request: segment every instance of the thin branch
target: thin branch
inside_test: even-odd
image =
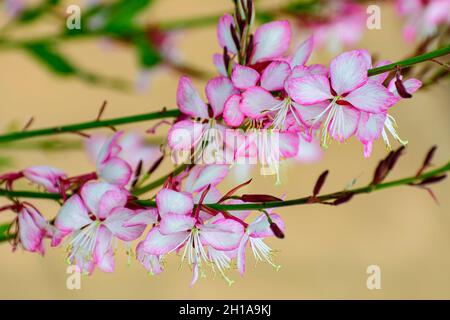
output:
[[[0,143],[9,142],[11,141],[43,136],[54,135],[71,132],[78,132],[83,130],[120,125],[158,119],[177,117],[181,112],[177,109],[173,109],[171,110],[167,110],[131,116],[110,119],[97,121],[97,120],[62,126],[40,129],[21,132],[15,132],[3,135],[0,135]]]

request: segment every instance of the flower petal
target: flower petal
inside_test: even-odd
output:
[[[91,181],[87,183],[82,187],[81,192],[81,196],[86,206],[92,214],[98,215],[102,211],[103,214],[105,210],[100,210],[100,206],[102,198],[107,192],[112,191],[114,192],[114,196],[109,199],[114,202],[114,205],[119,206],[123,205],[123,198],[116,195],[121,192],[127,194],[127,191],[115,185],[104,182]]]
[[[216,68],[217,72],[223,76],[228,76],[228,72],[227,71],[224,63],[224,59],[222,54],[214,54],[213,57],[213,63]]]
[[[111,211],[115,208],[120,207],[124,207],[127,202],[128,196],[127,192],[124,192],[124,190],[117,189],[113,189],[104,193],[100,200],[98,212],[96,212],[99,219],[104,219],[110,215]]]
[[[217,28],[217,35],[219,43],[222,48],[227,47],[228,52],[237,53],[237,49],[232,37],[230,29],[232,25],[233,27],[234,25],[234,21],[233,17],[229,14],[224,14],[219,20]]]
[[[168,144],[172,150],[189,150],[198,143],[202,134],[204,129],[204,125],[190,120],[183,120],[175,123],[171,128],[168,133]]]
[[[168,213],[162,218],[159,227],[159,232],[164,235],[168,235],[172,234],[186,231],[190,231],[194,226],[196,222],[196,218],[191,216],[183,215]]]
[[[273,91],[280,90],[284,88],[284,83],[286,79],[289,75],[291,70],[289,65],[287,62],[279,61],[274,61],[268,65],[264,70],[261,76],[261,87],[269,91]]]
[[[159,213],[162,218],[167,214],[172,213],[184,215],[192,212],[194,204],[193,202],[192,195],[188,193],[179,192],[169,189],[162,189],[157,193],[156,197],[156,201]]]
[[[249,238],[248,232],[247,234],[246,232],[242,238],[237,251],[237,267],[240,274],[242,277],[245,273],[246,267],[246,249]]]
[[[243,113],[247,116],[251,118],[256,119],[260,118],[264,116],[263,112],[268,110],[276,106],[281,102],[273,97],[269,92],[264,89],[260,87],[251,87],[242,93],[242,98],[240,108]]]
[[[270,227],[270,224],[265,214],[262,214],[257,218],[249,225],[248,230],[251,237],[258,238],[263,238],[267,237],[274,236],[274,234]],[[285,226],[284,222],[279,215],[275,213],[268,214],[273,222],[276,223],[279,228],[283,233],[285,230]]]
[[[143,225],[146,226],[157,222],[158,218],[158,212],[156,208],[148,208],[150,209],[145,209],[135,210],[135,213],[130,218],[126,220],[123,224],[124,227],[131,227],[139,225]]]
[[[113,251],[111,243],[113,235],[106,227],[101,225],[97,232],[96,243],[94,251],[93,260],[96,266],[100,269],[105,272],[113,272],[115,268],[115,264]]]
[[[223,112],[223,118],[225,122],[228,126],[235,127],[237,127],[241,125],[244,120],[245,116],[241,111],[240,108],[241,96],[237,94],[236,94],[229,97],[225,104]]]
[[[24,249],[31,252],[38,252],[42,255],[44,254],[43,237],[47,234],[46,229],[47,222],[44,217],[32,207],[24,208],[18,213],[19,232],[19,236],[20,242]]]
[[[202,239],[202,241],[216,249],[219,250],[227,251],[236,249],[239,245],[239,244],[244,232],[244,228],[239,222],[229,219],[221,219],[216,221],[210,225],[205,225],[200,227],[200,236]]]
[[[287,158],[295,157],[296,156],[298,152],[299,140],[299,136],[297,133],[287,132],[280,132],[279,135],[279,143],[280,153],[282,157]]]
[[[369,81],[364,85],[348,94],[344,99],[350,103],[356,108],[363,111],[374,113],[378,113],[386,111],[390,107],[398,101],[393,94],[386,88],[380,84],[373,82]]]
[[[356,109],[352,107],[346,106],[337,106],[337,109],[328,127],[328,131],[330,135],[334,140],[338,141],[343,142],[351,136],[356,132],[359,120],[360,112]]]
[[[322,75],[308,75],[298,78],[293,78],[289,79],[288,84],[288,92],[291,98],[296,102],[303,105],[310,105],[318,103],[332,98],[330,91],[329,83],[328,78]]]
[[[295,103],[293,105],[299,116],[301,121],[304,125],[308,127],[317,128],[321,125],[323,118],[319,119],[319,115],[326,109],[329,104],[327,101],[321,103],[305,106]]]
[[[255,70],[252,68],[236,64],[233,69],[231,77],[233,84],[236,88],[241,89],[243,90],[256,85],[260,77],[259,73]]]
[[[207,98],[213,110],[213,114],[215,118],[222,113],[226,101],[232,94],[239,93],[233,86],[231,80],[224,76],[220,76],[209,80],[207,84],[205,89]]]
[[[309,38],[302,43],[300,45],[297,49],[293,55],[291,62],[291,66],[292,68],[298,65],[305,65],[312,53],[314,46],[314,39],[311,35]]]
[[[132,169],[129,164],[125,161],[117,157],[110,159],[100,167],[99,177],[112,184],[120,186],[125,186],[130,181],[132,174]]]
[[[132,226],[125,226],[125,224],[135,213],[131,210],[126,208],[120,207],[115,207],[110,214],[103,223],[116,237],[124,241],[132,241],[136,239],[141,236],[145,229],[147,225],[139,224]]]
[[[91,223],[92,221],[89,217],[87,208],[79,195],[75,194],[68,199],[63,205],[60,209],[58,214],[55,220],[55,226],[60,230],[64,232],[70,232],[74,230],[80,229],[85,226]]]
[[[208,109],[206,105],[195,88],[190,78],[186,76],[182,76],[179,80],[176,99],[177,100],[177,104],[181,112],[188,115],[195,117],[199,117],[203,119],[209,118]]]
[[[355,51],[344,52],[333,59],[330,64],[330,74],[332,87],[336,92],[339,95],[350,92],[363,85],[367,80],[367,64],[366,55],[360,50],[353,50]]]
[[[252,64],[259,62],[259,61],[277,58],[284,54],[284,53],[289,47],[291,39],[291,29],[288,21],[282,20],[284,21],[276,21],[267,23],[260,26],[256,31],[254,35],[254,48],[251,60]]]
[[[169,235],[164,235],[159,232],[159,227],[155,227],[147,234],[146,239],[142,243],[142,249],[145,253],[153,255],[161,255],[166,254],[179,247],[187,240],[189,233],[185,232],[174,233]]]
[[[186,181],[185,190],[192,193],[196,192],[200,192],[205,189],[208,185],[215,186],[223,180],[227,175],[229,171],[228,165],[207,165],[203,166],[197,165],[198,170],[191,172]]]

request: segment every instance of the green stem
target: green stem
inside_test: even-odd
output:
[[[450,161],[447,164],[433,170],[428,171],[418,176],[414,176],[386,182],[375,185],[370,184],[364,187],[341,191],[328,194],[316,197],[318,201],[324,201],[336,199],[345,194],[350,193],[354,195],[366,193],[367,194],[372,192],[403,185],[407,185],[421,181],[427,178],[437,176],[450,171]],[[259,203],[225,204],[208,204],[208,206],[214,209],[228,211],[253,210],[261,210],[271,208],[308,204],[311,198],[311,196],[295,199],[282,201]],[[0,189],[0,196],[12,198],[23,198],[42,199],[57,200],[61,199],[61,195],[54,193],[46,193],[27,191],[11,191]],[[10,239],[11,235],[5,234],[10,224],[0,225],[0,242]],[[149,207],[156,207],[155,201],[147,200],[138,200],[137,203]],[[162,178],[154,182],[152,187],[159,186],[161,181],[166,181]],[[176,169],[181,170],[181,166]]]
[[[403,68],[407,67],[439,57],[444,56],[450,54],[450,45],[449,45],[442,48],[420,55],[413,57],[384,66],[368,70],[368,76],[372,76],[387,72],[395,69],[398,67]]]
[[[368,193],[397,186],[406,185],[421,181],[425,179],[443,174],[450,171],[450,161],[444,165],[435,169],[425,172],[418,176],[413,176],[385,182],[375,185],[370,184],[366,186],[327,194],[317,197],[318,200],[325,201],[335,199],[340,196],[347,193],[357,194]],[[230,210],[234,211],[249,210],[258,210],[272,208],[306,204],[310,200],[310,196],[289,200],[258,203],[223,204],[208,204],[208,207],[220,210]],[[61,195],[57,193],[48,193],[28,191],[11,191],[0,188],[0,197],[21,198],[43,199],[56,200],[61,199]],[[155,201],[147,200],[137,200],[136,202],[144,206],[155,207],[156,205]],[[159,186],[167,179],[166,175],[151,184],[152,188]],[[179,173],[186,167],[182,165],[172,172],[173,176]],[[147,191],[152,189],[146,186]],[[142,190],[139,194],[143,194]],[[133,195],[139,195],[135,193]]]
[[[151,113],[103,120],[97,120],[62,126],[19,132],[15,132],[3,135],[0,136],[0,143],[8,142],[18,140],[34,137],[53,135],[71,132],[78,132],[84,130],[103,127],[108,127],[151,120],[177,117],[180,113],[178,109],[171,109],[173,110],[160,111]]]

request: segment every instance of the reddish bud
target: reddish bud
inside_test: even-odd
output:
[[[286,236],[284,234],[277,224],[273,222],[270,223],[270,228],[276,237],[280,239],[282,239]]]
[[[314,187],[313,191],[313,195],[314,197],[318,195],[322,187],[326,180],[327,176],[329,172],[330,171],[326,170],[319,176]]]
[[[259,202],[264,203],[262,202],[267,202],[284,201],[281,199],[271,195],[259,194],[245,194],[241,196],[240,199],[245,202]]]

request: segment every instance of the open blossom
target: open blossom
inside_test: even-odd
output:
[[[179,192],[167,189],[162,189],[157,196],[158,210],[161,218],[160,224],[151,230],[144,241],[141,245],[144,252],[153,256],[163,256],[175,251],[182,251],[182,263],[186,258],[193,271],[192,285],[196,282],[203,267],[212,262],[208,255],[208,251],[206,247],[210,247],[221,252],[233,250],[237,248],[244,231],[242,224],[230,219],[219,219],[204,221],[199,217],[199,209],[194,209],[194,201],[191,194]],[[219,270],[223,270],[220,266]]]
[[[237,266],[241,275],[244,275],[246,267],[246,247],[249,245],[256,260],[259,261],[268,263],[277,269],[280,268],[273,261],[272,257],[273,255],[273,250],[264,242],[264,238],[273,237],[275,235],[271,227],[271,223],[275,223],[282,233],[284,233],[285,226],[283,221],[279,215],[271,212],[273,210],[268,210],[267,212],[268,218],[265,214],[261,214],[253,221],[249,224],[239,246],[237,253]],[[271,219],[269,223],[268,217]]]
[[[228,78],[221,76],[209,80],[205,88],[206,95],[209,102],[208,106],[201,98],[199,94],[188,77],[182,76],[179,81],[177,92],[177,104],[181,112],[191,118],[179,121],[175,123],[168,133],[168,142],[173,151],[185,151],[194,148],[194,156],[199,157],[203,157],[203,151],[207,148],[214,150],[222,150],[223,146],[223,135],[224,127],[218,123],[217,118],[222,114],[225,102],[231,95],[237,92],[232,83]]]
[[[406,26],[404,28],[404,38],[408,41],[413,41],[417,38],[423,38],[434,35],[437,31],[439,26],[450,24],[450,0],[397,0],[396,4],[396,8],[399,15],[404,16],[407,20]]]
[[[390,133],[401,145],[406,145],[407,141],[401,139],[396,130],[396,121],[393,116],[389,115],[387,109],[385,112],[377,113],[361,112],[361,115],[358,126],[357,135],[359,139],[364,145],[364,153],[365,157],[369,157],[372,150],[373,141],[381,137],[382,137],[388,149],[391,149],[391,145],[387,133]],[[422,83],[417,79],[412,78],[404,81],[400,78],[401,81],[404,88],[408,94],[413,94],[421,87]],[[402,99],[397,90],[395,82],[398,80],[394,78],[391,81],[388,86],[388,90],[393,93],[396,102]],[[373,77],[371,81],[375,80],[383,82],[386,77],[378,78]]]
[[[104,182],[90,181],[82,187],[80,194],[76,194],[69,198],[60,209],[55,221],[55,225],[59,232],[53,239],[53,245],[58,245],[65,236],[71,234],[71,238],[68,244],[68,262],[77,264],[84,272],[91,273],[96,266],[103,271],[108,272],[114,271],[114,244],[115,238],[125,241],[132,241],[139,237],[145,229],[145,225],[152,220],[151,215],[148,219],[144,218],[150,214],[146,211],[136,212],[125,207],[129,195],[127,191],[117,186]],[[143,220],[147,223],[130,223],[131,218]],[[128,226],[124,225],[128,222]]]
[[[378,113],[383,113],[397,101],[394,95],[385,87],[376,81],[371,81],[366,74],[371,65],[370,56],[365,50],[356,50],[342,53],[332,60],[329,68],[330,78],[322,75],[307,75],[302,77],[290,79],[288,85],[289,93],[293,100],[302,106],[297,109],[301,117],[308,120],[312,126],[323,123],[322,134],[322,145],[327,146],[328,135],[341,142],[349,138],[356,132],[361,112]]]

